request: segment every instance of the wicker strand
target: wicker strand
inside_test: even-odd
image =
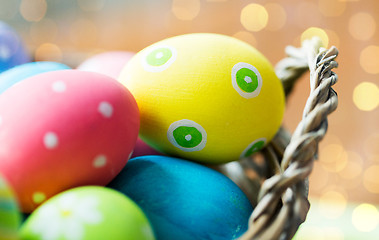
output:
[[[282,81],[287,94],[291,91],[294,81],[309,68],[310,76],[311,92],[304,109],[303,116],[283,154],[279,173],[269,178],[262,184],[258,198],[258,203],[250,218],[248,231],[240,238],[241,240],[252,239],[291,239],[302,222],[304,222],[310,206],[307,195],[307,179],[313,168],[314,161],[317,157],[319,143],[325,135],[328,127],[327,116],[336,109],[338,103],[337,94],[331,87],[337,82],[337,75],[331,70],[339,65],[333,60],[338,56],[338,51],[334,46],[328,50],[320,48],[321,42],[317,37],[303,42],[302,48],[287,47],[286,51],[289,57],[278,63],[276,71],[278,76]]]

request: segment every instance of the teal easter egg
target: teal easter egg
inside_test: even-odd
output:
[[[124,195],[112,189],[96,186],[86,186],[72,189],[59,194],[47,201],[33,212],[23,225],[21,229],[20,234],[22,240],[101,240],[123,240],[127,239],[134,240],[155,240],[152,228],[142,210],[131,200]]]
[[[5,179],[4,179],[0,173],[0,239],[10,240],[14,240],[18,239],[18,229],[20,225],[21,221],[21,215],[19,211],[18,204],[15,198],[13,191]]]
[[[108,186],[125,194],[135,201],[143,210],[152,224],[157,239],[168,240],[174,239],[189,240],[201,239],[230,240],[238,237],[247,230],[248,220],[253,208],[245,195],[233,182],[223,175],[213,170],[199,164],[175,158],[162,156],[142,156],[130,160],[121,173]]]
[[[19,65],[5,71],[0,74],[0,94],[15,84],[25,79],[41,73],[60,70],[71,69],[64,64],[55,62],[46,62],[40,61],[42,62],[32,62]]]

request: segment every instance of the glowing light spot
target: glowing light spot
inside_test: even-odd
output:
[[[336,219],[340,217],[344,212],[346,208],[347,203],[347,199],[339,192],[331,190],[324,193],[320,198],[320,204],[319,209],[320,207],[320,213],[325,217],[331,219]]]
[[[345,168],[347,164],[348,158],[347,154],[344,150],[342,146],[337,144],[330,144],[321,149],[320,154],[320,161],[323,168],[331,172],[338,172]]]
[[[357,178],[361,176],[362,170],[363,161],[359,154],[355,153],[357,152],[347,151],[348,159],[346,166],[340,171],[337,173],[339,174],[341,178],[346,179],[352,180]],[[354,182],[358,183],[360,181],[356,180]]]
[[[355,14],[350,18],[349,23],[348,25],[350,34],[356,39],[359,40],[367,40],[371,38],[374,34],[376,29],[376,24],[375,20],[372,15],[369,14],[364,12],[360,12]]]
[[[47,42],[51,42],[55,41],[58,32],[58,28],[56,22],[51,19],[45,18],[43,19],[37,23],[33,23],[30,28],[30,36],[32,40],[38,44],[41,44]]]
[[[60,62],[62,58],[62,54],[61,50],[57,45],[50,43],[45,43],[43,44],[42,44],[36,49],[35,54],[35,60],[38,61],[53,61]]]
[[[252,33],[245,31],[241,31],[236,33],[232,36],[238,39],[246,42],[253,46],[257,47],[257,41],[255,37],[254,37]]]
[[[240,19],[241,23],[247,30],[255,32],[259,31],[266,27],[266,26],[268,22],[268,15],[269,17],[267,10],[261,5],[252,3],[244,7],[241,12]]]
[[[103,8],[105,4],[105,0],[77,0],[79,6],[83,11],[90,12],[94,12],[99,11]]]
[[[324,31],[325,31],[327,35],[329,40],[328,43],[329,43],[331,47],[332,45],[338,47],[340,43],[340,39],[337,33],[336,32],[329,29],[324,29]]]
[[[281,5],[274,3],[269,3],[265,5],[265,9],[267,10],[269,18],[267,24],[266,29],[272,31],[276,31],[280,29],[285,25],[287,18],[287,14],[283,7]]]
[[[323,46],[324,47],[328,47],[329,42],[329,38],[327,34],[323,29],[315,27],[311,27],[307,29],[301,34],[301,42],[305,41],[304,40],[313,38],[315,36],[319,37],[321,39]]]
[[[356,86],[353,92],[353,101],[357,108],[363,111],[371,111],[378,107],[379,103],[379,90],[377,86],[373,83],[367,82],[363,82]]]
[[[352,217],[352,222],[355,228],[360,231],[363,232],[370,232],[376,229],[379,223],[379,215],[378,211],[375,206],[374,206],[370,204],[364,203],[358,206],[353,210]]]
[[[373,165],[366,169],[363,175],[363,182],[364,186],[369,192],[374,193],[379,193],[379,165]]]
[[[340,0],[319,0],[318,3],[319,10],[320,10],[323,15],[329,17],[333,17],[342,15],[346,8],[346,3]]]
[[[366,139],[363,145],[364,147],[364,149],[367,155],[372,156],[375,160],[375,158],[379,159],[379,133],[373,133]]]
[[[39,21],[45,16],[47,8],[47,4],[45,0],[23,0],[20,4],[20,12],[22,16],[26,21],[33,22],[37,22]]]
[[[201,6],[200,0],[173,0],[171,9],[173,13],[178,19],[183,20],[193,20],[199,14]]]
[[[94,47],[96,47],[98,42],[98,26],[93,22],[87,19],[79,19],[73,23],[71,27],[69,36],[71,41],[75,44],[82,48],[86,49]]]
[[[44,193],[40,192],[35,192],[32,197],[34,203],[39,204],[46,200],[46,195]]]
[[[311,174],[309,183],[310,185],[310,189],[312,189],[316,191],[320,191],[324,189],[324,187],[328,184],[329,178],[329,173],[319,164],[315,164],[313,170]]]
[[[362,50],[362,51],[360,55],[360,64],[364,70],[368,73],[374,74],[378,74],[379,72],[379,57],[378,59],[379,53],[379,46],[371,45]]]

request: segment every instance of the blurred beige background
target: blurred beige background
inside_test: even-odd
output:
[[[318,219],[313,215],[321,215],[321,219],[328,219],[334,222],[348,221],[356,231],[363,234],[378,233],[379,227],[379,114],[379,1],[371,0],[266,0],[99,0],[0,0],[0,20],[5,21],[18,30],[26,43],[31,54],[37,60],[52,60],[62,62],[75,67],[86,58],[101,51],[122,50],[136,52],[154,42],[175,35],[196,32],[213,32],[234,36],[251,44],[257,48],[274,64],[284,57],[284,47],[289,44],[299,46],[301,39],[314,35],[320,36],[327,45],[335,45],[340,51],[338,59],[340,66],[336,71],[340,79],[335,88],[339,95],[339,108],[329,119],[329,133],[320,146],[320,157],[310,178],[310,196],[320,211],[311,212],[309,219]],[[284,124],[289,130],[294,130],[301,117],[303,107],[309,92],[307,76],[304,76],[292,95],[288,100]],[[357,239],[337,227],[328,234],[316,220],[310,220],[308,232],[318,232],[317,239]]]

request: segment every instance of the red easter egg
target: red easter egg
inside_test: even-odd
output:
[[[123,86],[112,78],[101,74],[74,70],[64,70],[40,74],[27,79],[0,95],[0,170],[7,178],[17,194],[23,211],[29,213],[46,199],[66,189],[84,185],[106,185],[118,174],[125,165],[133,150],[138,136],[139,126],[139,114],[138,107],[131,93]]]

